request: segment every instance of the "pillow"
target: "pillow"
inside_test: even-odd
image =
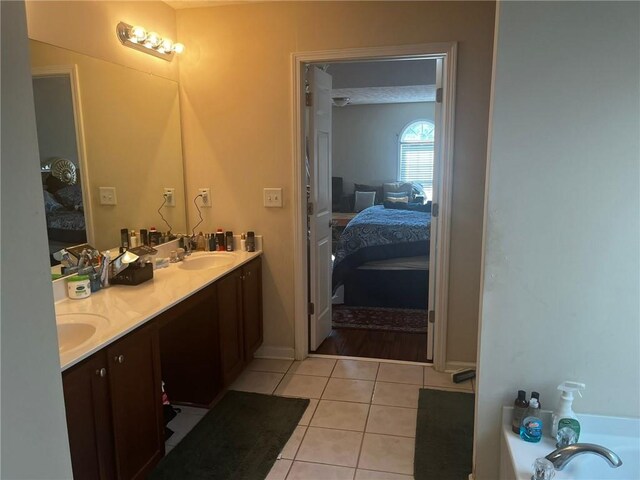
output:
[[[53,194],[43,189],[44,197],[45,212],[50,213],[58,211],[65,210],[65,207],[57,201]]]
[[[371,192],[365,192],[355,191],[355,197],[354,212],[360,212],[365,209],[374,205],[375,197],[376,193],[375,191]]]
[[[359,184],[354,184],[354,190],[362,192],[376,192],[375,200],[375,204],[382,204],[384,196],[383,189],[382,185],[375,186],[371,185]]]
[[[383,190],[384,198],[386,199],[389,193],[405,193],[408,198],[412,200],[412,194],[413,186],[411,182],[395,182],[391,183],[383,183]]]
[[[55,194],[56,199],[65,207],[69,209],[78,210],[83,210],[82,191],[80,185],[74,184],[62,188],[56,191]]]
[[[410,198],[408,194],[405,192],[389,192],[385,194],[384,202],[388,202],[403,203],[408,203]]]

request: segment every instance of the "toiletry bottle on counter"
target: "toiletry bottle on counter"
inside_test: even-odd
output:
[[[209,244],[208,249],[210,251],[215,251],[216,249],[216,234],[214,233],[210,233],[209,236],[208,240]]]
[[[225,249],[225,236],[223,230],[219,227],[216,232],[216,246],[217,244],[216,250],[219,251],[224,251]]]
[[[148,233],[147,229],[141,229],[140,232],[140,242],[142,245],[149,246],[149,240]]]
[[[537,416],[531,415],[524,418],[520,427],[520,437],[527,442],[534,443],[540,442],[542,435],[542,426],[543,428],[542,420]],[[536,399],[534,397],[530,402],[530,410],[532,402],[535,405],[534,410],[539,411],[539,406]]]
[[[120,251],[121,253],[125,251],[129,248],[129,234],[128,229],[124,228],[122,229],[121,230],[121,240]]]
[[[524,418],[526,417],[529,403],[526,399],[526,392],[522,390],[518,390],[518,395],[514,403],[514,406],[512,422],[512,431],[517,434],[520,434],[520,427]]]
[[[585,384],[571,381],[565,381],[557,387],[562,393],[560,402],[557,409],[553,412],[552,417],[551,436],[560,444],[566,445],[578,442],[580,434],[580,424],[578,418],[572,408],[573,394],[575,392],[582,396],[580,390],[585,388]]]
[[[247,232],[246,243],[246,251],[249,252],[255,252],[255,235],[253,231],[249,231]]]
[[[246,251],[246,237],[245,233],[241,233],[240,240],[240,250],[242,251]]]
[[[90,279],[88,275],[76,275],[67,279],[67,291],[69,299],[82,299],[90,296],[91,294]]]
[[[196,249],[199,251],[204,251],[205,249],[205,239],[202,231],[199,233],[197,237],[196,244]]]
[[[233,239],[233,232],[231,231],[227,231],[225,235],[225,243],[226,251],[230,252],[234,250]]]
[[[149,229],[149,245],[153,247],[159,245],[159,234],[154,226]]]
[[[132,230],[130,236],[130,247],[133,248],[138,247],[139,245],[139,240],[137,235],[136,234],[135,230]]]

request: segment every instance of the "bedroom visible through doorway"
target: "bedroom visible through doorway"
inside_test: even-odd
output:
[[[442,78],[442,56],[429,58],[377,59],[371,61],[318,63],[305,65],[306,109],[304,128],[306,143],[307,200],[310,319],[309,351],[313,353],[423,362],[433,361],[433,323],[428,334],[435,296],[434,258],[436,249],[431,240],[432,220],[439,191],[436,179],[439,172],[436,158],[440,119],[438,99]]]

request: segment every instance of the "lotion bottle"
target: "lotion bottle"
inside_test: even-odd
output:
[[[557,387],[562,393],[558,408],[552,413],[551,437],[555,439],[561,444],[577,443],[580,433],[580,424],[576,415],[572,408],[572,404],[574,397],[573,393],[576,392],[582,397],[580,390],[585,388],[585,384],[571,381],[565,381]],[[567,436],[571,437],[570,441],[566,440]]]

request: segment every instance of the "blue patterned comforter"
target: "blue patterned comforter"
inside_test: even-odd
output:
[[[381,205],[377,205],[366,209],[354,217],[343,231],[337,247],[332,278],[333,290],[337,289],[343,282],[344,278],[348,271],[370,261],[390,258],[428,255],[429,249],[431,213],[406,210],[388,209]]]

